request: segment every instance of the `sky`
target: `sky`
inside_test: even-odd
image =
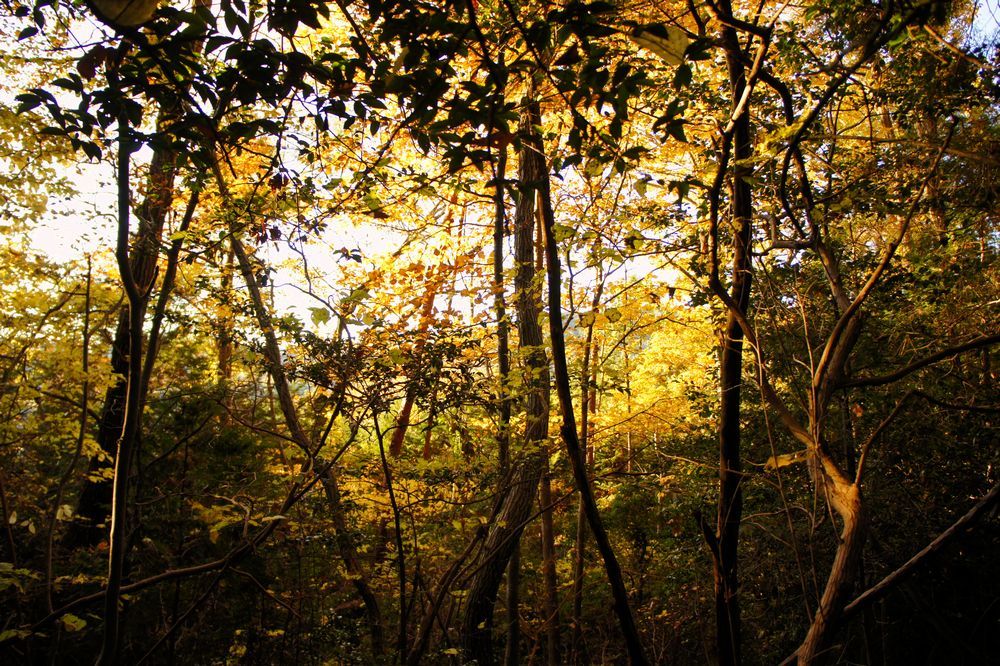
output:
[[[57,262],[67,262],[103,248],[114,249],[116,196],[114,182],[114,164],[106,157],[101,163],[82,164],[66,171],[80,192],[72,201],[50,202],[50,214],[40,221],[32,236],[35,246]],[[366,255],[372,258],[391,251],[397,239],[371,225],[359,224],[341,228],[332,228],[323,243],[330,249],[362,247]],[[1000,30],[1000,0],[981,0],[973,28],[973,42],[979,41]],[[281,300],[287,300],[295,310],[315,306],[316,303],[292,290],[285,290]],[[269,255],[268,259],[278,263],[294,255],[272,244],[268,244],[261,250]],[[9,81],[0,86],[0,99],[8,104],[17,93],[16,82]],[[92,28],[81,27],[75,36],[80,43],[87,43],[93,36]],[[148,161],[150,152],[146,149],[133,157],[138,164]],[[318,267],[322,269],[324,252],[313,252],[309,260],[321,262]],[[335,265],[337,257],[329,259]]]

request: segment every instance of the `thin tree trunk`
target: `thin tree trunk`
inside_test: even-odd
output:
[[[393,517],[397,552],[397,580],[399,588],[399,617],[397,639],[397,656],[401,665],[405,663],[406,656],[408,652],[407,631],[407,625],[408,609],[406,597],[406,577],[405,554],[399,509],[393,485],[392,476],[385,451],[383,434],[378,423],[378,417],[377,413],[373,415],[375,432],[378,444],[380,458]]]
[[[738,594],[738,541],[742,515],[741,428],[740,422],[743,357],[743,332],[736,314],[730,311],[727,316],[720,362],[719,471],[719,498],[713,552],[718,657],[721,666],[735,666],[741,663],[741,624]],[[752,229],[752,194],[747,178],[749,169],[744,163],[752,156],[749,105],[745,107],[734,123],[734,165],[731,177],[731,214],[734,230],[731,296],[742,315],[746,315],[750,300],[752,271],[750,246]],[[723,27],[721,37],[724,42],[734,110],[742,98],[746,83],[743,56],[736,31],[730,27]],[[729,0],[722,0],[720,8],[727,16],[733,12]]]
[[[535,248],[534,244],[536,187],[545,176],[545,163],[537,149],[538,139],[534,134],[533,116],[529,113],[522,126],[523,133],[519,172],[520,193],[516,211],[515,259],[517,271],[515,281],[517,322],[520,348],[525,362],[526,412],[524,450],[519,459],[511,462],[510,472],[505,476],[497,511],[485,540],[482,557],[486,560],[470,583],[462,625],[461,639],[466,658],[483,666],[494,663],[492,644],[493,614],[496,597],[503,574],[518,544],[524,523],[530,515],[544,467],[543,443],[548,434],[549,400],[549,384],[548,367],[539,320],[540,310],[538,287],[535,278]],[[508,581],[508,592],[516,592],[516,581]],[[508,646],[516,648],[516,637],[508,639]],[[516,613],[516,605],[512,608],[509,596],[508,609]]]
[[[412,411],[416,397],[416,390],[411,381],[405,392],[404,403],[398,415],[390,443],[389,452],[391,456],[398,457],[402,451],[406,433],[410,423]],[[414,346],[414,353],[419,354],[426,342],[426,336],[432,319],[434,302],[437,292],[440,287],[439,277],[435,277],[427,286],[421,306],[421,314],[416,334],[416,342]]]
[[[443,289],[445,277],[443,266],[437,266],[437,274],[427,285],[421,306],[421,315],[415,335],[414,355],[418,356],[426,344],[428,331],[433,319],[434,302],[437,295]],[[399,413],[390,443],[389,452],[392,457],[397,457],[401,454],[405,440],[405,436],[410,424],[412,411],[416,397],[416,389],[410,381],[406,391],[403,405]],[[454,208],[458,200],[458,191],[456,190],[450,200],[450,207],[443,223],[446,228],[450,225],[454,218]]]
[[[839,621],[848,594],[851,590],[864,545],[865,525],[860,488],[841,477],[832,476],[821,471],[816,476],[823,475],[817,485],[823,484],[829,502],[843,522],[840,539],[823,594],[808,632],[797,652],[797,659],[800,666],[812,665],[826,648]]]
[[[240,238],[240,230],[235,221],[230,226],[230,243],[249,296],[254,315],[265,342],[263,351],[267,364],[268,375],[273,382],[282,414],[291,439],[308,459],[311,471],[318,475],[329,503],[331,519],[335,528],[335,537],[341,557],[366,610],[373,653],[381,654],[384,648],[381,614],[376,596],[371,590],[360,564],[360,559],[348,533],[345,515],[335,475],[330,464],[315,453],[315,446],[300,422],[290,386],[282,364],[282,359],[272,319],[265,304],[256,278],[253,264]],[[225,178],[216,160],[213,164],[214,175],[224,202],[231,200]]]
[[[134,450],[137,443],[141,416],[143,323],[153,274],[145,281],[133,271],[129,250],[130,202],[129,162],[132,149],[130,131],[127,116],[123,113],[119,115],[118,190],[118,235],[116,255],[121,280],[127,296],[128,356],[125,360],[126,380],[122,427],[116,442],[110,524],[107,583],[105,593],[104,626],[101,650],[97,662],[101,666],[119,663],[121,643],[120,626],[120,600],[122,580],[125,572],[126,528],[129,477]],[[151,264],[155,268],[156,253],[153,251]]]
[[[550,468],[548,446],[544,446],[544,468],[539,489],[539,500],[541,515],[542,570],[544,585],[544,617],[546,661],[549,666],[560,666],[560,624],[554,534]]]
[[[509,381],[510,369],[509,331],[506,309],[504,270],[504,240],[506,231],[505,181],[506,177],[507,145],[501,145],[499,149],[495,178],[494,261],[494,301],[497,320],[498,355],[498,382],[499,420],[497,434],[497,443],[499,468],[503,477],[507,476],[510,470],[510,423],[513,399],[510,394]],[[507,567],[506,614],[506,636],[504,662],[505,666],[518,666],[520,634],[519,616],[520,550],[516,544]]]
[[[178,153],[167,144],[155,148],[149,165],[145,198],[138,210],[138,229],[128,260],[131,273],[135,282],[143,288],[148,288],[155,278],[165,220],[173,202],[175,180],[177,172]],[[106,392],[100,414],[97,442],[106,456],[113,457],[124,427],[130,352],[130,323],[128,310],[123,309],[120,314],[112,345],[111,364],[115,379]],[[111,480],[88,480],[81,491],[76,512],[77,518],[67,533],[65,540],[70,547],[94,545],[105,535],[104,524],[108,517],[112,494]],[[157,122],[157,132],[164,135],[180,111],[176,108],[163,108]],[[88,479],[103,471],[103,463],[96,458],[90,461]]]
[[[563,329],[561,305],[561,268],[554,232],[554,220],[547,167],[542,144],[538,139],[536,147],[543,171],[539,184],[539,198],[544,224],[549,310],[549,326],[557,392],[563,416],[561,431],[573,469],[575,480],[586,510],[587,518],[597,546],[602,556],[614,601],[614,608],[625,642],[630,661],[633,665],[648,664],[631,611],[621,569],[600,516],[584,462],[576,427]],[[541,122],[538,105],[533,103],[527,114],[533,127]]]
[[[582,627],[582,611],[587,532],[586,511],[582,498],[578,503],[576,526],[576,541],[574,547],[573,599],[572,630],[572,663],[576,664],[589,663]],[[580,453],[589,472],[594,472],[588,464],[590,449],[590,434],[593,426],[591,416],[596,414],[596,344],[594,340],[594,324],[592,320],[587,329],[581,373],[581,408]],[[597,287],[592,304],[592,310],[596,310],[600,304],[604,286],[603,267],[598,265],[598,276]]]
[[[507,619],[507,632],[503,664],[507,666],[517,666],[521,663],[520,654],[520,640],[521,636],[519,616],[520,600],[520,543],[514,545],[507,568],[507,586],[505,599]]]
[[[496,183],[495,202],[493,275],[494,297],[494,304],[497,320],[498,366],[498,392],[499,420],[497,432],[498,461],[502,472],[506,473],[509,468],[509,454],[511,406],[512,400],[509,393],[510,360],[509,345],[509,325],[506,312],[504,269],[504,241],[506,230],[506,215],[504,185],[506,175],[507,149],[505,145],[499,148],[495,179]]]

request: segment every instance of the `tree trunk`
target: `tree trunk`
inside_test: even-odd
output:
[[[274,384],[280,408],[292,441],[308,459],[312,473],[318,474],[328,501],[335,530],[335,537],[341,557],[364,606],[369,619],[369,629],[373,652],[379,655],[383,649],[383,636],[381,615],[376,596],[371,590],[363,573],[357,552],[347,532],[347,524],[332,465],[321,457],[313,453],[315,446],[301,424],[284,368],[272,318],[266,307],[255,276],[254,266],[240,238],[241,231],[234,220],[230,227],[230,244],[249,295],[253,312],[265,341],[263,353],[267,363],[267,372]],[[221,196],[228,204],[231,200],[226,182],[217,162],[213,165]]]
[[[539,490],[539,500],[541,517],[542,570],[544,583],[544,616],[546,661],[549,666],[560,666],[560,626],[558,596],[558,583],[556,569],[556,557],[554,535],[550,468],[548,447],[545,446],[544,459],[544,469]]]
[[[143,327],[153,274],[146,279],[133,271],[134,258],[130,256],[129,242],[130,220],[130,156],[132,152],[131,129],[123,112],[119,117],[119,136],[117,182],[118,192],[118,237],[116,255],[121,281],[127,297],[127,327],[128,355],[125,359],[125,381],[121,428],[114,443],[114,472],[112,487],[108,556],[108,569],[105,597],[102,645],[97,661],[100,666],[119,664],[121,644],[120,621],[120,602],[122,581],[125,575],[125,560],[128,508],[129,479],[132,461],[139,438],[142,411],[140,398],[145,392],[142,386],[143,350]],[[152,251],[150,265],[155,270],[157,253]]]
[[[561,303],[561,270],[558,249],[554,234],[554,214],[552,208],[549,182],[543,147],[539,139],[536,149],[544,173],[539,186],[539,199],[544,227],[545,250],[547,274],[549,327],[556,387],[563,418],[561,433],[573,470],[574,476],[597,547],[603,559],[614,602],[613,607],[622,632],[630,662],[636,666],[648,663],[630,607],[621,569],[602,521],[588,476],[576,427],[563,327]],[[534,103],[528,114],[533,126],[541,123],[538,105]]]
[[[505,477],[510,469],[510,424],[512,405],[509,383],[510,370],[509,327],[506,310],[504,271],[504,240],[506,233],[505,185],[507,156],[507,146],[502,144],[499,149],[495,178],[494,269],[495,310],[497,319],[498,357],[498,385],[499,419],[497,431],[498,464],[501,472]],[[515,546],[507,568],[506,621],[507,625],[504,664],[508,666],[518,666],[520,633],[519,618],[519,570],[520,559],[519,546]]]
[[[143,288],[151,284],[156,274],[160,248],[166,217],[172,206],[178,158],[177,152],[166,145],[155,148],[150,162],[146,187],[147,195],[137,212],[139,223],[137,233],[129,255],[129,265],[134,281]],[[106,392],[100,415],[97,442],[108,457],[114,459],[118,441],[123,431],[128,380],[130,345],[128,310],[123,308],[119,315],[111,352],[111,366],[116,378]],[[112,483],[108,478],[97,481],[86,481],[79,497],[77,511],[78,521],[72,524],[65,538],[70,547],[93,546],[106,534],[104,527],[109,515],[112,495]],[[163,108],[157,122],[157,132],[164,135],[179,113],[178,108]],[[103,460],[95,458],[89,462],[88,479],[104,470]]]
[[[536,147],[539,142],[529,113],[524,122],[519,172],[520,195],[517,204],[515,224],[516,306],[519,346],[525,362],[526,420],[523,452],[518,460],[512,461],[510,473],[506,475],[499,506],[484,543],[481,567],[471,582],[467,597],[461,638],[466,657],[482,665],[493,664],[492,634],[494,605],[503,573],[519,541],[523,525],[530,515],[544,467],[543,443],[548,435],[549,393],[548,364],[539,323],[540,308],[538,287],[535,280],[535,201],[538,184],[545,175],[545,163]],[[507,585],[509,590],[516,589],[516,583]]]
[[[804,640],[796,653],[799,666],[807,666],[815,663],[829,645],[844,608],[846,599],[851,590],[864,545],[865,525],[860,488],[839,475],[832,476],[822,469],[817,469],[817,484],[826,492],[828,501],[843,522],[840,540],[820,603]],[[823,462],[810,463],[815,467],[820,467]],[[820,451],[821,458],[826,455]]]
[[[389,451],[391,456],[398,457],[402,451],[406,433],[408,429],[416,396],[416,390],[410,381],[406,391],[403,405],[399,413],[390,443]],[[427,286],[421,306],[421,314],[416,334],[416,342],[414,346],[414,355],[419,355],[425,344],[428,329],[432,320],[434,301],[440,286],[439,277],[435,277]]]
[[[582,627],[582,611],[587,531],[586,510],[581,496],[578,505],[574,551],[572,632],[571,648],[573,664],[589,663]],[[581,407],[580,454],[591,476],[593,472],[592,457],[590,449],[591,432],[593,428],[592,417],[596,412],[597,345],[594,341],[594,321],[587,328],[581,375]],[[598,266],[598,282],[592,305],[594,311],[600,305],[604,284],[603,267]]]
[[[741,663],[741,624],[738,594],[738,540],[742,515],[741,428],[740,422],[743,357],[743,332],[736,314],[730,311],[726,322],[720,363],[719,470],[719,494],[714,553],[717,648],[720,666],[734,666]],[[746,179],[749,169],[744,164],[752,155],[748,104],[734,123],[734,166],[731,178],[731,217],[734,230],[731,296],[743,316],[749,307],[751,288],[751,262],[752,200],[751,189]],[[724,26],[721,36],[725,49],[731,89],[732,105],[735,109],[742,97],[746,83],[742,54],[736,30]],[[719,8],[727,15],[732,12],[729,0],[723,0]]]

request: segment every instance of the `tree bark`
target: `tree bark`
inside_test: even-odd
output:
[[[720,666],[735,666],[741,663],[741,623],[738,593],[738,541],[742,515],[741,428],[740,424],[743,359],[743,333],[737,314],[731,311],[727,314],[720,361],[719,470],[719,499],[713,549],[717,638],[716,642]],[[750,247],[752,228],[752,193],[747,179],[749,168],[743,165],[752,156],[749,105],[745,106],[735,121],[733,130],[734,160],[730,186],[732,226],[734,230],[731,295],[741,314],[746,315],[750,302],[752,272]],[[721,31],[730,82],[732,106],[735,111],[743,96],[746,84],[744,60],[736,30],[724,26]],[[720,11],[728,15],[733,11],[729,0],[721,0]]]
[[[538,185],[545,176],[545,163],[538,148],[540,142],[534,129],[533,116],[528,113],[522,128],[522,148],[520,154],[519,179],[520,192],[515,215],[516,308],[519,345],[525,363],[526,419],[523,451],[517,461],[511,460],[511,470],[505,477],[498,509],[485,540],[483,551],[484,564],[470,582],[462,626],[462,644],[467,660],[476,660],[481,666],[493,663],[492,634],[494,605],[503,573],[519,541],[523,524],[530,515],[544,467],[544,441],[548,435],[549,389],[548,361],[544,349],[539,319],[540,312],[539,293],[535,278],[535,202]],[[508,589],[517,588],[509,582]]]

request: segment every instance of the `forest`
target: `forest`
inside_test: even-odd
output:
[[[1000,7],[985,0],[192,0],[0,0],[0,662],[8,664],[504,664],[719,664],[1000,665]]]

